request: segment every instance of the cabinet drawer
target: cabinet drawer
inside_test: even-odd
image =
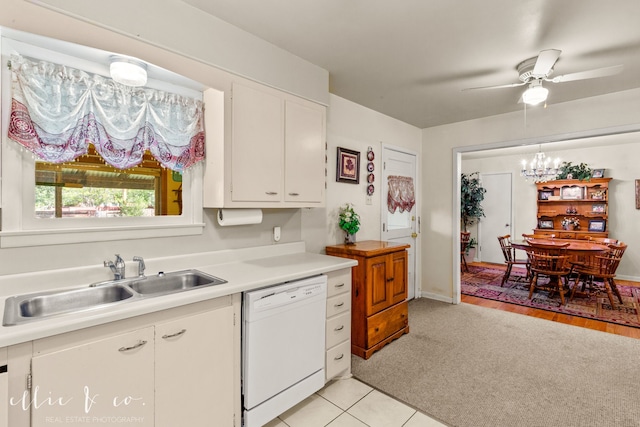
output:
[[[330,348],[341,342],[349,339],[351,335],[351,317],[348,312],[327,320],[326,325],[326,348]]]
[[[326,369],[325,371],[326,381],[334,377],[338,374],[346,370],[349,370],[351,361],[350,341],[346,341],[343,343],[326,351]]]
[[[344,312],[348,312],[350,307],[351,301],[351,293],[344,293],[327,299],[326,316],[328,318]]]
[[[327,291],[328,298],[351,290],[351,269],[338,270],[340,271],[331,272],[327,274],[328,278]]]
[[[368,348],[407,326],[408,322],[408,303],[405,301],[389,308],[368,318],[367,321],[367,341]]]

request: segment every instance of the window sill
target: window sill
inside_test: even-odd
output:
[[[204,223],[197,224],[146,226],[128,226],[101,228],[79,228],[59,230],[44,230],[10,231],[0,232],[0,248],[8,248],[42,246],[121,240],[197,235],[203,234]]]

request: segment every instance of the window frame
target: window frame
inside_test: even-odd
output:
[[[11,73],[5,65],[11,53],[18,52],[23,55],[50,60],[51,55],[66,65],[95,71],[100,65],[47,48],[34,46],[2,36],[0,52],[3,66],[0,73],[1,117],[0,126],[1,136],[0,198],[1,214],[0,248],[40,246],[50,245],[193,235],[203,234],[203,190],[204,162],[199,163],[184,171],[182,176],[183,204],[182,215],[176,216],[93,218],[35,218],[35,160],[33,154],[8,138],[7,132],[11,101]],[[149,81],[149,86],[175,92],[175,85]],[[95,57],[95,49],[79,46],[75,48],[89,52],[86,57]],[[190,88],[183,88],[191,96],[195,95],[202,99],[202,91],[197,92]]]

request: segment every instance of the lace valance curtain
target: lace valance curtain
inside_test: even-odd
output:
[[[410,211],[415,204],[415,195],[413,178],[402,176],[388,176],[388,190],[387,203],[389,212],[393,214],[398,210],[401,213],[405,211]]]
[[[62,163],[71,161],[87,152],[88,144],[92,143],[106,163],[120,169],[126,169],[140,164],[146,149],[164,166],[179,172],[204,159],[205,139],[202,102],[175,94],[148,88],[125,86],[105,77],[62,65],[41,61],[34,61],[14,54],[11,59],[12,81],[12,103],[8,136],[32,152],[41,160],[52,163]]]

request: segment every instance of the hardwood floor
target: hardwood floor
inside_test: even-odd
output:
[[[521,314],[576,326],[600,331],[624,336],[632,338],[640,339],[640,328],[626,326],[574,316],[558,313],[496,301],[470,296],[462,295],[461,300],[462,302]],[[622,285],[640,287],[640,283],[620,280],[615,281]],[[484,264],[486,266],[496,267],[496,264]],[[483,263],[475,263],[474,265],[482,266]]]

